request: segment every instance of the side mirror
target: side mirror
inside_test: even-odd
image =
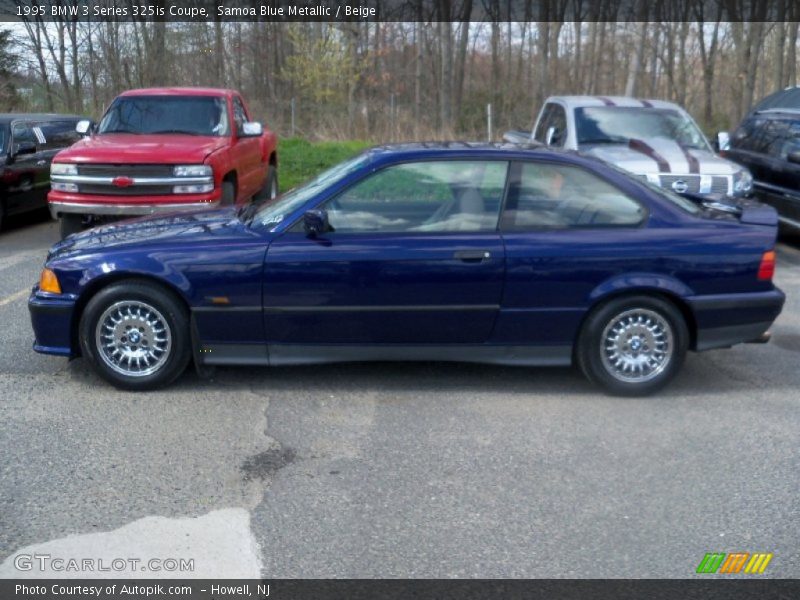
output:
[[[716,150],[719,152],[728,150],[730,146],[730,136],[729,132],[722,131],[717,133],[716,146]]]
[[[330,230],[327,211],[323,209],[312,209],[304,213],[303,219],[304,227],[307,237],[311,238],[315,238]]]
[[[78,133],[82,135],[88,135],[92,128],[92,122],[89,120],[82,120],[77,122],[75,130]]]
[[[261,123],[257,122],[246,122],[242,124],[240,135],[242,137],[260,137],[263,133],[263,127]]]
[[[561,135],[557,127],[550,127],[547,129],[545,141],[547,146],[553,145],[559,142]]]
[[[789,152],[787,156],[787,161],[796,164],[800,164],[800,151],[796,150],[796,151]]]
[[[24,155],[35,154],[37,150],[36,144],[33,142],[25,141],[14,145],[11,154],[11,158],[16,158],[17,156]]]

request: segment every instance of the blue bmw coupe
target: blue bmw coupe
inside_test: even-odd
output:
[[[73,235],[53,247],[29,302],[37,352],[87,359],[101,376],[120,388],[143,390],[169,385],[193,361],[200,370],[212,365],[279,365],[378,360],[451,360],[516,365],[578,365],[589,379],[615,394],[638,395],[654,392],[675,376],[688,350],[700,351],[769,338],[767,331],[781,310],[785,295],[773,285],[777,215],[772,208],[748,200],[730,204],[696,203],[579,154],[516,146],[451,143],[398,145],[373,148],[259,208],[184,213],[119,222]]]

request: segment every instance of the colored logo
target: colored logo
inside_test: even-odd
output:
[[[134,180],[128,177],[123,176],[119,176],[112,179],[112,184],[117,187],[121,187],[123,188],[128,187],[134,184]]]
[[[699,574],[737,574],[742,572],[748,574],[762,574],[773,557],[773,553],[753,553],[741,552],[739,553],[707,553],[698,566],[696,572]]]

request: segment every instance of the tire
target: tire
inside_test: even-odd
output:
[[[2,230],[5,218],[5,209],[1,200],[0,202],[0,231]]]
[[[623,396],[643,396],[653,393],[666,385],[678,371],[684,360],[689,344],[689,331],[683,316],[676,306],[664,299],[653,296],[638,295],[615,298],[599,306],[590,313],[581,329],[576,350],[576,358],[579,366],[588,379],[612,394]]]
[[[278,194],[278,175],[277,170],[272,164],[268,168],[266,179],[264,184],[257,194],[253,198],[253,202],[259,204],[268,201],[274,200]]]
[[[68,214],[60,216],[60,230],[61,240],[74,233],[78,232],[83,229],[83,219],[82,215],[74,214]]]
[[[182,302],[169,291],[156,284],[140,280],[128,280],[112,284],[98,292],[88,303],[81,317],[79,328],[79,340],[82,353],[99,375],[117,388],[138,391],[161,388],[175,380],[185,369],[191,357],[191,343],[188,313]],[[131,331],[137,335],[133,340]]]
[[[222,195],[220,205],[223,206],[232,206],[235,204],[236,196],[236,189],[234,183],[230,181],[224,181],[222,184]]]

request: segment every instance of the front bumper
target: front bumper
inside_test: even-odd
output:
[[[77,355],[77,349],[73,335],[76,297],[69,294],[51,294],[39,291],[38,286],[33,289],[28,301],[28,306],[35,338],[33,348],[36,352],[60,356],[73,357]]]
[[[697,334],[694,349],[698,351],[727,347],[737,344],[758,340],[769,328],[780,313],[785,301],[785,294],[778,288],[765,292],[715,295],[688,297],[686,301],[691,309],[697,325]]]
[[[124,196],[119,195],[87,194],[51,190],[48,194],[48,203],[51,215],[55,218],[65,214],[117,216],[144,216],[154,214],[185,211],[194,211],[218,208],[222,197],[221,189],[215,188],[212,192],[189,194],[145,195],[147,194]]]
[[[51,215],[55,219],[64,214],[99,215],[124,216],[143,216],[162,213],[186,211],[194,211],[218,208],[221,200],[217,199],[210,201],[148,204],[140,203],[114,203],[104,204],[92,202],[76,202],[49,200],[49,207]]]

